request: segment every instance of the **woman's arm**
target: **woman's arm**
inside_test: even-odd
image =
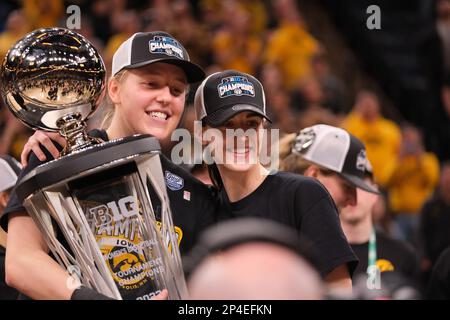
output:
[[[9,286],[13,287],[33,299],[70,299],[75,288],[69,288],[69,274],[54,260],[48,254],[48,249],[39,230],[30,216],[25,212],[11,214],[9,218],[7,239],[8,243],[5,266],[6,272],[6,281]]]

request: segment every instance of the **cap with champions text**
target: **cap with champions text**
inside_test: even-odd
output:
[[[366,152],[364,144],[357,138],[343,129],[323,124],[319,124],[301,130],[295,139],[292,152],[303,157],[304,159],[335,172],[352,185],[356,187],[372,193],[379,193],[377,189],[369,184],[364,179],[368,172],[366,172],[371,166],[366,156]]]
[[[255,112],[270,121],[266,111],[266,104],[264,90],[262,84],[254,77],[248,74],[233,70],[226,70],[228,71],[218,72],[210,75],[200,84],[195,96],[194,103],[196,114],[198,120],[203,120],[208,124],[214,127],[219,126],[235,115],[242,112],[247,111]]]
[[[187,50],[172,36],[166,32],[158,31],[153,32],[142,32],[136,33],[121,44],[113,56],[112,67],[112,74],[113,76],[123,69],[130,69],[137,68],[158,62],[162,62],[172,64],[182,68],[185,73],[189,83],[194,83],[203,80],[205,76],[203,69],[199,66],[191,62]]]
[[[10,156],[6,155],[0,155],[0,192],[10,189],[16,185],[17,179],[18,175],[19,175],[22,168],[20,164],[17,160]]]

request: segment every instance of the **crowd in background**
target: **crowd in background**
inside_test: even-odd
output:
[[[335,74],[327,57],[328,53],[320,41],[320,34],[312,35],[304,19],[306,12],[302,12],[294,0],[275,0],[271,1],[165,0],[142,1],[132,0],[80,0],[69,2],[81,7],[81,28],[79,32],[89,39],[101,53],[109,71],[113,54],[122,42],[138,31],[164,30],[179,39],[190,53],[191,60],[204,67],[208,74],[219,70],[234,69],[255,75],[263,83],[273,128],[278,128],[284,133],[297,132],[306,127],[320,123],[343,127],[363,141],[373,168],[375,180],[383,192],[373,210],[373,216],[376,226],[395,238],[407,241],[416,248],[424,281],[440,255],[450,244],[450,163],[427,151],[424,145],[424,132],[407,122],[396,122],[384,116],[384,105],[378,91],[362,86],[355,94],[346,88],[346,83]],[[3,1],[0,5],[0,60],[16,41],[32,30],[43,27],[64,26],[68,15],[65,10],[70,3],[60,0]],[[0,109],[0,154],[9,154],[19,159],[23,145],[32,132],[13,117],[3,105]],[[438,1],[438,30],[443,39],[445,57],[450,57],[449,33],[450,1]],[[442,90],[442,100],[447,112],[450,116],[450,84],[449,80]],[[100,109],[93,123],[102,117]],[[450,69],[447,59],[443,68]],[[193,111],[189,107],[187,117]]]

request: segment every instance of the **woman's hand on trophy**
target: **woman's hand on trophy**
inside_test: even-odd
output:
[[[160,293],[155,296],[150,299],[152,300],[168,300],[168,291],[167,289],[163,289]]]
[[[23,149],[21,156],[21,162],[24,167],[28,164],[28,157],[31,151],[33,151],[40,161],[45,161],[46,157],[45,153],[41,150],[41,145],[45,147],[52,155],[55,159],[60,157],[60,153],[53,142],[55,142],[65,148],[66,141],[59,133],[37,130],[28,140]]]

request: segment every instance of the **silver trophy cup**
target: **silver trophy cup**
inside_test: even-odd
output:
[[[118,299],[149,299],[167,288],[170,300],[186,298],[186,286],[160,160],[160,149],[158,141],[153,137],[141,135],[105,142],[88,136],[85,131],[85,122],[97,108],[104,93],[105,83],[105,67],[97,50],[81,35],[63,28],[36,29],[15,44],[6,55],[0,72],[1,90],[3,100],[16,117],[32,128],[59,132],[67,141],[62,157],[39,166],[26,175],[16,187],[17,195],[39,228],[54,258],[73,275],[77,275],[82,284],[110,297]],[[155,205],[162,209],[155,214]],[[74,285],[70,280],[66,285]]]

